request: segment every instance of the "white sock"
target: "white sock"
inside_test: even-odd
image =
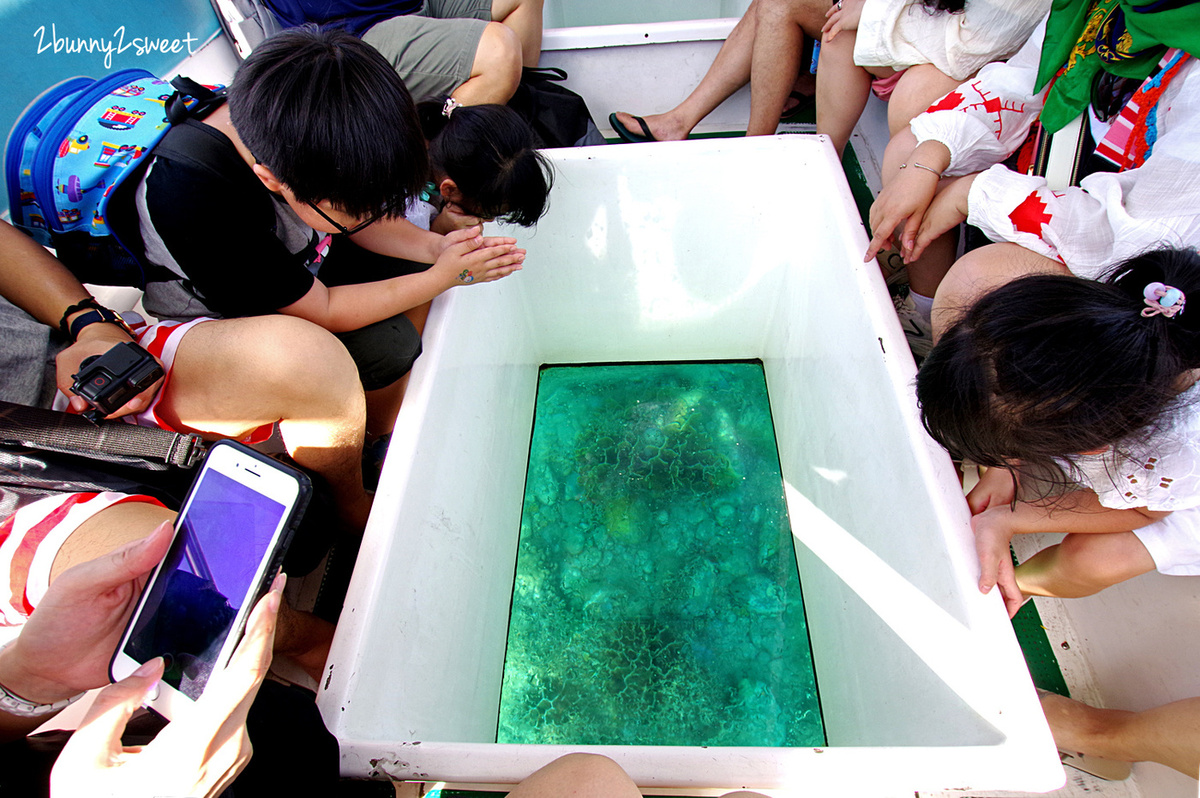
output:
[[[924,321],[931,322],[931,314],[934,301],[932,297],[928,297],[920,294],[910,289],[909,295],[913,302],[914,307]]]

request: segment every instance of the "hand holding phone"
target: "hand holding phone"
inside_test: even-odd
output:
[[[281,575],[258,603],[246,627],[246,633],[226,667],[212,677],[201,699],[165,728],[151,743],[138,751],[124,749],[119,739],[126,723],[162,673],[162,660],[154,659],[139,668],[139,672],[103,690],[56,762],[50,779],[53,796],[116,796],[136,798],[164,795],[217,796],[226,789],[250,759],[251,749],[245,726],[248,710],[270,665],[276,621],[285,579]]]
[[[111,663],[113,681],[125,678],[156,657],[165,657],[163,678],[148,704],[167,717],[199,699],[211,674],[220,670],[231,655],[251,608],[275,574],[312,489],[305,475],[239,444],[223,441],[213,446],[185,501],[175,525],[177,534],[167,555],[151,576]]]

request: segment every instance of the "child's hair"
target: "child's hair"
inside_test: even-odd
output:
[[[361,217],[378,214],[385,207],[390,217],[402,215],[409,199],[419,195],[427,179],[428,157],[415,108],[407,89],[386,59],[372,47],[344,31],[306,26],[282,31],[258,45],[238,69],[229,91],[230,118],[244,145],[302,202],[330,201],[339,210]]]
[[[920,0],[920,4],[930,13],[942,12],[955,13],[960,13],[964,11],[966,4],[966,0]]]
[[[942,336],[922,365],[915,380],[922,422],[929,434],[955,456],[986,466],[1004,467],[1066,483],[1071,477],[1055,460],[1069,467],[1074,456],[1114,446],[1127,447],[1151,436],[1176,407],[1183,373],[1200,365],[1200,258],[1195,251],[1163,249],[1142,254],[1122,263],[1100,282],[1064,275],[1036,275],[1015,280],[984,295]],[[1173,317],[1143,316],[1145,287],[1154,281],[1177,287],[1196,304]]]
[[[463,209],[482,218],[497,218],[522,226],[532,226],[545,213],[554,175],[549,163],[536,149],[533,131],[521,116],[507,106],[488,104],[455,107],[448,118],[443,112],[445,98],[420,102],[418,106],[422,127],[429,142],[430,169],[435,179],[442,174],[452,179],[471,207]]]

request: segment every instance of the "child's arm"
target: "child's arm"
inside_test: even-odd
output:
[[[445,235],[421,229],[403,217],[392,219],[380,219],[352,236],[354,242],[365,249],[387,256],[405,259],[421,263],[435,263],[444,250],[450,245]]]
[[[1080,490],[1044,503],[1017,502],[1015,509],[1006,504],[990,506],[971,518],[981,570],[979,585],[981,592],[986,593],[998,584],[1011,613],[1019,607],[1022,597],[1016,583],[1009,547],[1013,535],[1043,532],[1078,534],[1100,534],[1126,532],[1143,527],[1170,514],[1164,511],[1153,511],[1146,508],[1114,509],[1101,506],[1097,493],[1090,490]]]
[[[450,245],[428,270],[376,282],[329,287],[319,281],[299,300],[283,308],[279,312],[309,320],[333,332],[353,330],[391,317],[427,302],[453,286],[494,281],[520,269],[526,251],[515,248],[515,239],[481,236],[479,226],[446,236]]]

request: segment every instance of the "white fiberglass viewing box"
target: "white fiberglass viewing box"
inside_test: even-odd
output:
[[[494,284],[454,289],[436,301],[402,410],[319,696],[323,717],[341,744],[343,774],[465,783],[514,783],[564,752],[587,749],[611,755],[643,786],[699,796],[742,786],[809,796],[911,796],[913,792],[959,788],[1044,791],[1062,784],[1063,773],[999,596],[979,594],[967,510],[949,459],[922,433],[911,389],[913,365],[877,267],[861,263],[867,240],[833,151],[825,138],[791,136],[551,151],[557,174],[550,212],[533,233],[516,232],[529,254],[523,271]],[[542,364],[760,358],[766,373],[827,735],[825,749],[496,745],[494,741],[537,373]]]

